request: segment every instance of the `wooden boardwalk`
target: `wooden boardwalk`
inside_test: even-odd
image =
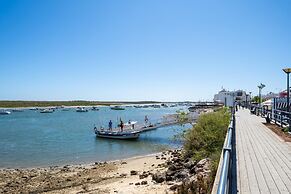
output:
[[[237,185],[238,193],[250,193],[254,194],[259,193],[265,194],[270,193],[291,193],[291,144],[284,141],[264,125],[265,119],[250,114],[249,110],[244,110],[240,109],[236,114],[236,141],[237,163]]]

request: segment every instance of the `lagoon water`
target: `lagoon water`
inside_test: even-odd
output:
[[[180,126],[179,125],[166,127],[155,130],[142,133],[138,140],[131,141],[96,138],[93,131],[94,123],[97,127],[101,125],[106,126],[110,118],[116,127],[117,121],[121,116],[122,121],[135,120],[142,124],[145,115],[149,115],[150,121],[155,122],[163,117],[163,115],[176,112],[179,108],[150,108],[146,109],[140,108],[126,108],[126,110],[120,111],[112,110],[108,107],[100,107],[100,111],[92,111],[81,113],[71,109],[68,111],[57,110],[52,113],[39,113],[39,111],[26,110],[23,112],[14,112],[10,115],[0,115],[0,168],[44,167],[48,166],[70,164],[77,164],[98,161],[112,160],[153,153],[169,148],[177,147],[182,144],[174,140],[174,136],[183,130],[190,127],[190,125]]]

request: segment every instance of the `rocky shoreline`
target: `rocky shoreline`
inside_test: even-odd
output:
[[[189,158],[183,158],[180,150],[176,150],[172,151],[168,151],[170,158],[165,162],[166,170],[164,173],[158,172],[152,175],[152,180],[158,183],[166,182],[170,185],[169,190],[173,191],[177,191],[179,193],[207,193],[209,186],[211,182],[211,163],[208,158],[198,161],[194,161]]]
[[[0,193],[181,193],[185,191],[195,193],[199,191],[199,193],[207,193],[211,179],[211,163],[209,159],[204,159],[200,161],[193,161],[189,158],[183,158],[181,150],[169,150],[164,152],[153,155],[110,162],[97,162],[93,164],[57,167],[25,169],[4,169],[0,170]]]

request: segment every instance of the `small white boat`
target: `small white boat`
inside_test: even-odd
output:
[[[0,110],[0,115],[8,115],[12,113],[10,111]]]
[[[99,111],[99,108],[95,107],[91,107],[93,108],[90,110],[95,111]]]
[[[106,138],[115,139],[126,140],[133,139],[137,139],[139,136],[139,132],[137,131],[126,131],[122,132],[118,131],[119,132],[115,131],[110,131],[98,130],[95,126],[94,130],[97,137]]]
[[[52,109],[43,109],[45,110],[41,110],[40,113],[53,113],[55,111]]]
[[[76,112],[88,112],[88,110],[82,107],[78,107],[76,110]]]

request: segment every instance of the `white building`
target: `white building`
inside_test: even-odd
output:
[[[248,95],[245,91],[241,90],[233,91],[228,91],[224,89],[220,90],[217,95],[216,93],[214,96],[214,102],[220,103],[226,105],[224,106],[228,106],[232,107],[234,105],[234,101],[239,104],[244,105],[249,104],[251,99],[250,95]]]

